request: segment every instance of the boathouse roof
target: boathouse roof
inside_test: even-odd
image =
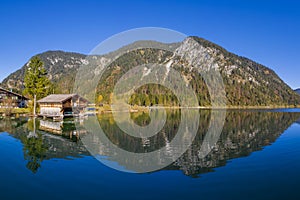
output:
[[[39,103],[62,103],[74,97],[79,97],[79,95],[77,94],[52,94],[48,96],[37,101]],[[82,99],[86,100],[85,99],[81,97],[81,99]]]

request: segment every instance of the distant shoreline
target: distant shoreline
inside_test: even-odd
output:
[[[300,105],[296,106],[236,106],[216,107],[206,107],[202,106],[194,107],[190,107],[170,106],[133,106],[129,109],[131,113],[136,112],[148,112],[149,110],[160,109],[191,109],[210,110],[214,109],[221,110],[266,110],[285,109],[295,109],[300,108]],[[109,107],[109,109],[107,105],[106,109],[104,109],[101,107],[99,107],[98,113],[110,113],[113,111],[110,109],[110,105]],[[118,112],[122,112],[121,109],[120,111],[116,111]]]
[[[139,112],[149,112],[149,110],[160,109],[190,109],[209,110],[213,110],[211,109],[218,110],[265,110],[286,109],[300,109],[300,105],[296,105],[298,106],[236,106],[216,107],[206,107],[202,106],[196,107],[190,107],[170,106],[132,106],[130,109],[130,113]],[[14,108],[11,110],[11,114],[14,115],[29,116],[27,117],[32,116],[32,115],[29,109],[19,108]],[[109,105],[104,106],[106,107],[96,107],[96,112],[94,113],[99,114],[112,113],[112,111]],[[0,108],[0,116],[6,117],[5,116],[6,111],[5,108]],[[123,112],[121,111],[116,111],[119,112]]]

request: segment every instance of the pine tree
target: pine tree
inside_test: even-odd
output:
[[[49,94],[52,87],[52,85],[46,75],[47,75],[46,71],[44,67],[44,64],[39,57],[35,56],[30,60],[29,65],[29,66],[26,71],[24,81],[24,85],[25,87],[24,91],[24,95],[27,95],[32,99],[34,104],[33,115],[36,116],[36,101],[48,95]]]

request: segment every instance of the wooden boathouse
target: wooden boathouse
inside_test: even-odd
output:
[[[83,115],[86,108],[89,102],[89,101],[82,97],[77,94],[52,94],[38,101],[37,101],[40,107],[40,111],[39,116],[46,117],[44,118],[62,119],[65,117],[74,117]]]

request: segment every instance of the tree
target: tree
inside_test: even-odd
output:
[[[97,103],[101,103],[103,99],[103,96],[101,95],[99,95],[97,99]]]
[[[150,99],[148,95],[146,95],[145,98],[145,106],[150,106],[151,102],[150,103]]]
[[[30,60],[29,65],[29,66],[26,71],[24,81],[25,88],[24,90],[24,94],[29,96],[32,100],[33,97],[34,108],[33,109],[33,115],[36,116],[36,101],[48,95],[51,91],[52,85],[46,75],[47,75],[46,71],[44,67],[44,64],[39,57],[35,56]]]
[[[5,108],[4,110],[5,116],[10,116],[12,114],[13,108],[13,101],[12,97],[7,96],[3,101],[4,108]]]

